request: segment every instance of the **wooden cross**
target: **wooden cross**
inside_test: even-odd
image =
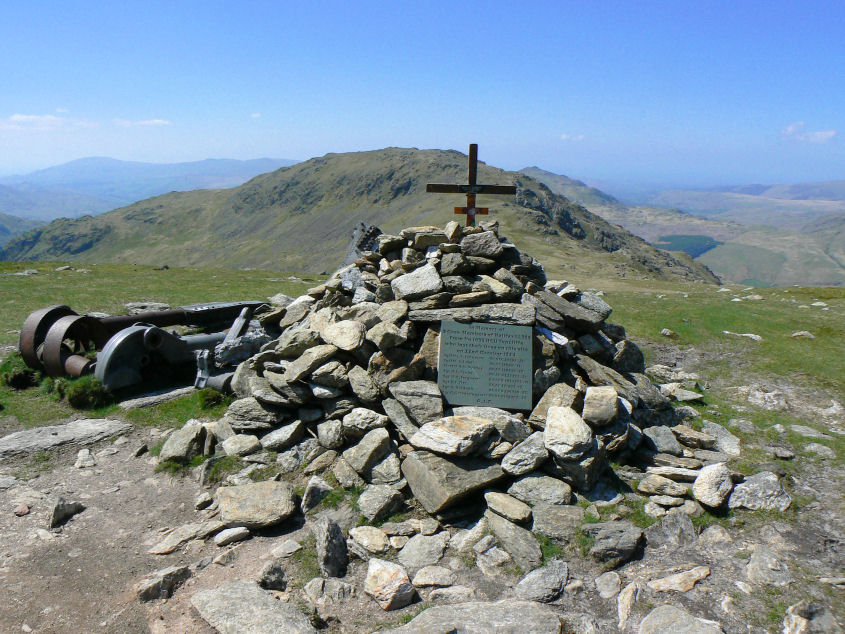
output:
[[[477,144],[470,144],[468,159],[468,184],[427,184],[426,189],[427,193],[457,193],[466,195],[467,202],[465,207],[454,207],[454,214],[466,214],[466,226],[475,226],[475,216],[479,214],[484,215],[489,213],[488,208],[476,208],[476,194],[497,194],[514,195],[516,191],[516,186],[494,185],[480,185],[476,183],[477,175],[477,154],[478,148]]]

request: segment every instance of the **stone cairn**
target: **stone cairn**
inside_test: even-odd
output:
[[[673,409],[670,399],[701,396],[673,383],[659,388],[646,376],[643,355],[621,327],[606,321],[612,310],[600,297],[563,282],[547,281],[542,265],[499,236],[496,222],[465,228],[452,221],[444,227],[411,227],[396,235],[380,234],[373,249],[297,299],[276,296],[277,309],[261,316],[263,327],[276,338],[238,367],[231,384],[237,398],[221,420],[210,423],[191,422],[168,438],[160,458],[186,458],[186,448],[241,456],[252,465],[229,479],[216,495],[220,526],[258,528],[282,521],[299,508],[307,514],[334,488],[325,480],[331,472],[340,487],[361,491],[356,504],[368,525],[381,522],[409,504],[423,508],[433,519],[417,522],[413,531],[384,525],[378,534],[396,549],[430,522],[426,535],[437,532],[438,522],[460,527],[462,517],[482,514],[483,528],[442,533],[450,547],[461,549],[485,542],[487,550],[474,549],[491,566],[511,558],[526,572],[543,563],[536,534],[567,541],[578,527],[594,535],[593,557],[614,565],[629,559],[642,543],[643,531],[625,520],[583,524],[584,508],[575,504],[573,490],[598,504],[619,501],[626,482],[650,497],[644,511],[656,517],[675,510],[689,516],[725,505],[738,477],[723,464],[737,451],[724,427],[700,432],[680,423],[683,408]],[[439,329],[441,320],[533,326],[533,409],[529,412],[446,404],[436,383]],[[275,451],[277,471],[312,475],[300,504],[286,481],[252,483],[249,473],[266,465],[268,451]],[[324,562],[331,534],[343,542],[339,528],[318,524],[318,556]],[[350,530],[349,549],[359,548],[375,566],[365,532]],[[386,610],[407,604],[394,593],[383,601],[369,589]],[[754,491],[745,491],[737,505],[754,505]],[[767,493],[788,507],[788,494],[780,490]],[[389,561],[369,576],[392,575]],[[481,539],[489,530],[505,551]],[[628,465],[611,472],[610,457],[614,463]]]

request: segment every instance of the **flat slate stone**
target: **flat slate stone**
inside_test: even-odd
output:
[[[265,404],[252,397],[247,397],[236,400],[230,404],[224,418],[235,431],[244,431],[269,430],[281,423],[287,415],[284,411],[276,407]]]
[[[248,633],[255,634],[297,634],[316,633],[309,619],[295,604],[280,601],[254,583],[238,581],[214,589],[195,593],[191,599],[191,603],[205,621],[222,634]]]
[[[522,634],[529,632],[541,632],[545,634],[559,634],[561,630],[561,622],[556,613],[544,605],[531,601],[508,599],[503,601],[493,602],[478,601],[431,607],[425,610],[405,625],[388,631],[397,634],[425,634],[453,632],[459,634]],[[387,630],[382,630],[380,634],[386,634]]]
[[[400,276],[391,281],[391,286],[394,296],[398,300],[403,300],[410,301],[431,295],[439,292],[442,288],[443,284],[439,274],[436,269],[432,264],[426,264],[409,273]]]
[[[41,427],[19,431],[6,436],[0,439],[0,458],[26,453],[46,450],[68,444],[91,444],[119,434],[126,433],[132,429],[131,425],[118,420],[106,419],[82,419],[63,424]]]
[[[737,457],[741,454],[740,443],[740,439],[735,436],[724,427],[713,421],[703,420],[703,431],[710,435],[715,436],[716,440],[715,447],[718,451],[725,453],[732,457]]]
[[[683,448],[676,437],[668,427],[662,426],[654,426],[643,429],[644,439],[646,444],[657,452],[670,454],[676,456],[681,456]]]
[[[489,509],[513,522],[520,523],[525,522],[531,518],[531,508],[526,504],[509,495],[496,491],[487,491],[484,496],[486,502]]]
[[[414,569],[435,564],[442,558],[449,541],[449,533],[444,531],[434,535],[428,536],[419,534],[413,536],[399,552],[397,558],[400,564],[410,569]]]
[[[320,333],[323,339],[327,343],[335,346],[340,349],[347,351],[351,351],[356,349],[363,343],[366,333],[366,327],[362,323],[352,320],[343,320],[326,326]]]
[[[600,561],[607,562],[614,566],[629,560],[634,554],[638,547],[643,536],[643,531],[629,522],[620,520],[590,524],[586,524],[582,527],[584,531],[596,537],[596,542],[590,550],[590,555]]]
[[[515,481],[507,490],[508,494],[532,506],[543,504],[566,505],[571,501],[572,489],[568,484],[556,478],[538,473],[530,473]]]
[[[546,449],[551,453],[564,460],[574,460],[579,458],[589,451],[594,441],[594,436],[591,428],[586,424],[578,413],[569,407],[551,407],[548,412],[544,434],[544,441]]]
[[[419,449],[423,449],[451,456],[465,456],[475,451],[488,436],[496,429],[489,419],[473,416],[448,416],[425,424],[409,439],[410,444]]]
[[[535,310],[532,306],[510,303],[501,303],[499,304],[488,304],[480,306],[439,309],[413,310],[409,312],[409,320],[413,322],[436,322],[447,320],[461,322],[475,322],[533,326],[535,319]]]
[[[578,403],[582,397],[580,393],[572,387],[565,383],[557,383],[548,388],[529,416],[529,422],[535,426],[541,429],[545,427],[549,408],[554,407],[568,407],[576,409]]]
[[[518,476],[527,474],[539,468],[548,457],[548,451],[544,444],[544,433],[539,431],[533,434],[521,442],[508,452],[502,460],[502,468],[508,473],[512,475]]]
[[[475,458],[447,458],[425,451],[417,450],[408,454],[402,464],[402,472],[415,496],[429,513],[436,513],[456,503],[473,492],[486,487],[503,477],[505,473],[497,462]]]
[[[413,381],[405,381],[392,383],[389,387],[390,392],[402,405],[410,417],[420,425],[439,419],[443,416],[443,403],[441,391],[437,384],[432,381],[417,380]]]
[[[497,259],[502,255],[504,248],[495,233],[491,231],[483,231],[481,232],[464,236],[460,243],[462,254],[469,256],[474,256]]]
[[[289,365],[285,372],[284,379],[288,382],[294,382],[302,379],[329,360],[339,350],[336,346],[328,344],[311,347],[307,350]]]
[[[556,539],[569,540],[583,521],[585,512],[581,506],[554,504],[537,504],[532,508],[533,522],[532,531]]]
[[[265,435],[260,438],[261,446],[265,449],[276,451],[284,450],[294,445],[303,437],[305,430],[305,426],[302,421],[296,420]]]
[[[382,401],[382,407],[390,420],[399,432],[406,440],[413,436],[419,428],[410,418],[401,403],[394,399],[386,399]]]

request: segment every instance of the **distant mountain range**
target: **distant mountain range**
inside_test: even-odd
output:
[[[256,176],[297,162],[292,160],[266,158],[250,160],[214,159],[192,162],[164,164],[125,161],[101,157],[89,157],[23,175],[0,178],[0,213],[26,218],[48,221],[62,217],[78,217],[84,215],[95,215],[143,199],[173,191],[185,191],[197,189],[215,189],[237,186]]]
[[[754,285],[845,285],[845,200],[792,200],[785,197],[814,194],[836,196],[845,181],[790,185],[734,187],[727,191],[670,190],[650,197],[663,205],[625,205],[612,196],[576,180],[535,168],[525,170],[554,191],[582,204],[594,213],[626,229],[661,248],[683,251],[709,267],[724,279]],[[697,206],[697,210],[686,213],[680,209]],[[738,193],[741,188],[761,194]],[[717,211],[704,211],[705,207],[717,207]]]
[[[762,225],[793,230],[798,230],[819,218],[832,214],[845,213],[845,180],[775,185],[756,184],[709,188],[676,188],[652,189],[641,187],[608,184],[604,185],[593,184],[613,193],[620,202],[635,206],[641,205],[679,210],[697,216],[731,221],[746,225]]]
[[[428,194],[424,189],[427,182],[463,182],[466,177],[466,156],[454,151],[389,148],[377,151],[328,155],[269,172],[233,189],[203,190],[161,195],[94,217],[56,220],[8,243],[0,256],[14,260],[40,259],[101,261],[200,266],[255,267],[329,273],[340,264],[353,229],[363,221],[393,233],[408,226],[445,223],[456,218],[451,207],[464,202],[463,196]],[[617,276],[716,282],[711,272],[684,254],[670,255],[549,190],[545,185],[522,173],[509,172],[479,163],[478,182],[517,185],[517,196],[479,196],[478,205],[490,207],[491,217],[502,223],[501,233],[542,262],[551,276],[579,280]]]

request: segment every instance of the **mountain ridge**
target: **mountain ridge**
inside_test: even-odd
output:
[[[59,217],[77,217],[83,215],[94,215],[163,193],[199,189],[213,189],[237,186],[255,176],[297,162],[289,159],[272,159],[266,158],[246,160],[224,159],[206,159],[199,161],[176,163],[149,163],[134,161],[124,161],[107,157],[86,157],[26,174],[0,178],[0,211],[21,217],[30,217],[42,220],[52,220]]]
[[[286,268],[310,272],[327,272],[340,263],[349,237],[359,222],[378,225],[388,233],[411,225],[444,224],[455,217],[451,210],[463,197],[425,194],[426,182],[464,182],[467,156],[455,151],[388,148],[367,152],[329,154],[258,176],[233,189],[173,193],[151,198],[97,217],[58,221],[12,241],[0,255],[5,259],[77,259],[238,267]],[[543,262],[554,275],[570,271],[596,271],[611,268],[616,274],[649,277],[717,281],[705,267],[663,252],[551,191],[545,185],[521,173],[501,170],[479,162],[478,182],[518,185],[517,197],[479,196],[478,205],[487,206],[503,226],[502,233]],[[302,249],[303,244],[321,245],[315,249]]]

